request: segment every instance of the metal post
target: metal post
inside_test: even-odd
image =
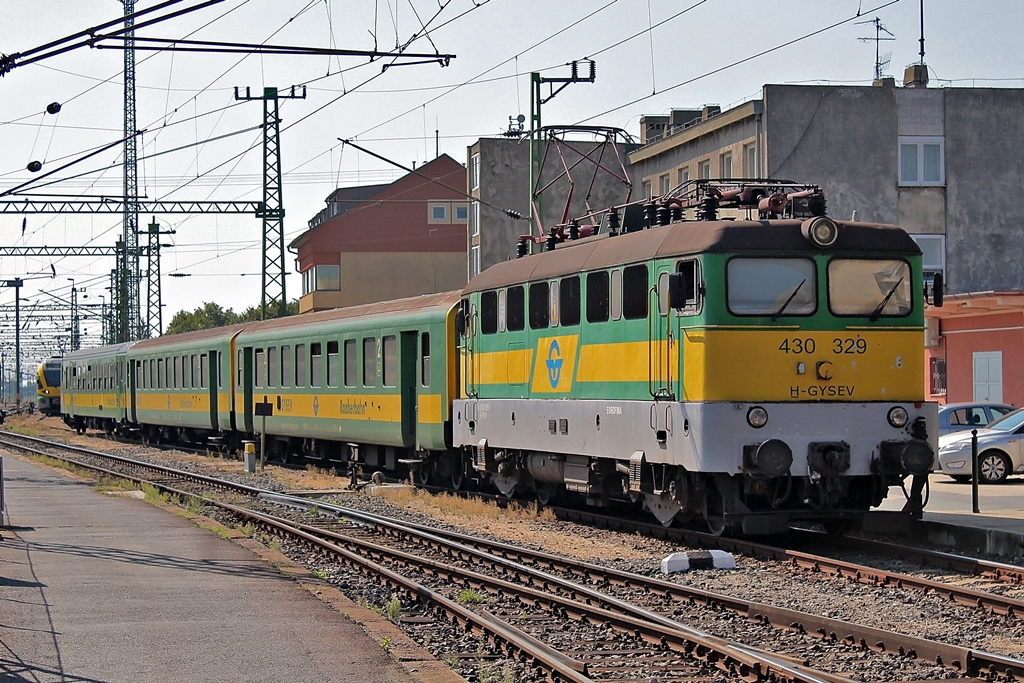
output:
[[[972,509],[973,513],[980,513],[979,502],[979,477],[978,446],[977,429],[971,429],[972,439],[972,451],[971,455],[972,469]]]
[[[20,352],[20,288],[23,282],[20,278],[12,281],[15,291],[15,310],[16,316],[15,325],[16,329],[15,340],[15,406],[20,414],[21,392],[21,375]]]

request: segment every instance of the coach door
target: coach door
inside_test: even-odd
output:
[[[674,335],[671,328],[673,318],[669,305],[669,278],[671,271],[670,266],[659,266],[656,271],[656,283],[649,291],[649,310],[648,314],[649,330],[649,392],[653,398],[674,398],[673,373],[675,364],[673,360]]]
[[[416,432],[417,412],[417,341],[418,333],[414,331],[404,331],[400,333],[399,354],[399,373],[398,382],[400,394],[402,430],[402,442],[407,447],[419,446]]]
[[[220,374],[218,359],[219,358],[217,350],[210,350],[201,361],[201,366],[208,358],[207,368],[201,368],[201,374],[202,380],[208,383],[209,414],[211,429],[217,430],[219,426],[219,410],[218,381]]]
[[[126,377],[128,400],[126,413],[130,423],[137,423],[137,390],[142,370],[142,360],[132,361],[126,358],[124,363],[126,370]]]
[[[241,385],[241,396],[242,424],[244,432],[248,434],[255,433],[253,418],[253,348],[246,346],[239,350],[241,356],[237,380]]]

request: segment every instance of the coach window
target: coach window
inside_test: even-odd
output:
[[[571,326],[578,325],[580,321],[581,306],[580,301],[581,294],[580,289],[580,276],[567,277],[562,279],[559,286],[559,296],[561,312],[561,326]]]
[[[154,361],[151,359],[144,360],[145,366],[144,373],[146,376],[146,389],[152,389],[156,387],[156,370]]]
[[[327,344],[327,383],[328,387],[335,387],[339,386],[340,369],[339,348],[339,342],[331,340]]]
[[[344,383],[346,387],[353,387],[356,385],[357,371],[357,351],[356,342],[353,338],[344,341]]]
[[[548,327],[549,317],[549,287],[547,282],[537,282],[530,285],[529,307],[530,325],[530,329],[544,329]]]
[[[494,291],[486,291],[481,294],[480,303],[480,329],[483,334],[494,334],[498,329],[498,316],[497,293]]]
[[[199,355],[200,384],[200,388],[204,389],[209,387],[208,379],[209,371],[209,359],[208,354],[204,353]]]
[[[192,386],[195,388],[200,388],[205,387],[205,372],[200,373],[200,357],[205,358],[205,354],[191,354],[192,380]]]
[[[268,377],[267,385],[270,389],[279,386],[279,374],[280,372],[278,350],[277,346],[272,346],[267,349]]]
[[[266,365],[265,350],[260,348],[255,350],[254,355],[255,362],[254,364],[255,370],[254,387],[262,387],[266,386]]]
[[[283,345],[281,348],[281,388],[291,387],[294,374],[294,361],[293,350],[290,345]]]
[[[622,316],[622,274],[621,270],[612,270],[610,274],[611,278],[610,283],[610,310],[612,320],[619,320]]]
[[[191,361],[190,356],[182,356],[182,389],[188,389],[193,387],[193,379],[191,369]]]
[[[164,359],[160,358],[162,359],[157,359],[157,382],[156,386],[159,390],[164,388]]]
[[[377,346],[375,338],[363,338],[363,387],[376,387],[377,372],[376,370],[377,364]]]
[[[181,387],[181,365],[179,356],[173,356],[173,374],[172,383],[169,383],[169,388],[171,387],[177,389]]]
[[[623,272],[622,281],[622,311],[624,319],[642,319],[648,316],[648,267],[644,264],[626,267]]]
[[[429,333],[425,332],[421,334],[421,384],[425,387],[430,385],[430,337]]]
[[[300,388],[306,386],[307,368],[306,344],[297,344],[295,348],[295,387]]]
[[[243,349],[239,348],[237,351],[236,366],[236,388],[241,388],[243,384],[244,371],[243,366]]]
[[[508,288],[507,293],[508,317],[507,322],[507,329],[510,331],[519,331],[525,329],[525,290],[523,286],[518,285],[513,287]]]
[[[591,323],[604,322],[609,319],[609,275],[607,271],[598,271],[587,274],[587,321]]]
[[[395,335],[389,335],[382,338],[383,353],[382,356],[382,366],[383,386],[388,387],[394,387],[397,383],[397,343]]]
[[[318,388],[323,386],[322,349],[321,343],[312,343],[310,346],[310,388]]]
[[[738,257],[730,260],[726,267],[726,280],[727,302],[729,311],[737,315],[769,315],[774,320],[782,316],[810,316],[817,310],[815,263],[809,259],[797,258],[752,258]]]

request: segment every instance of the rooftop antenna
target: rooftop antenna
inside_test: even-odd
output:
[[[920,40],[919,38],[920,46],[920,64],[924,65],[925,46],[924,25],[924,0],[920,0]]]
[[[888,66],[891,53],[884,56],[884,61],[879,49],[880,42],[885,41],[891,41],[895,40],[895,36],[883,26],[879,18],[875,17],[872,21],[855,22],[858,24],[874,24],[876,33],[875,37],[859,38],[861,42],[875,41],[876,45],[876,55],[874,76],[875,80],[880,80],[883,76],[883,69]],[[883,33],[888,34],[889,37],[882,35]]]

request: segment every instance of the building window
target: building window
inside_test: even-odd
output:
[[[340,265],[334,265],[321,265],[315,266],[315,285],[314,289],[317,291],[340,291]]]
[[[944,138],[940,136],[900,136],[899,141],[899,184],[905,186],[941,186],[945,184],[944,171]]]
[[[644,181],[642,189],[644,197],[649,198],[653,197],[653,187],[651,181]]]
[[[466,223],[468,220],[468,206],[465,204],[456,204],[454,207],[454,222],[459,223]]]
[[[946,359],[942,357],[932,357],[930,360],[930,395],[944,395],[947,393],[946,384]]]
[[[946,359],[943,357],[932,357],[930,360],[930,395],[944,395],[947,393],[946,384]]]
[[[931,282],[937,272],[944,275],[945,251],[945,235],[910,235],[922,252],[922,267],[926,281]]]
[[[431,204],[429,207],[430,223],[443,223],[447,222],[447,207],[442,204]]]
[[[660,194],[664,196],[668,194],[671,189],[670,174],[665,174],[660,177]]]
[[[726,179],[727,178],[732,178],[732,157],[731,153],[725,153],[720,156],[720,178]]]
[[[480,273],[480,245],[475,245],[471,247],[470,258],[470,271],[469,276],[472,278]]]
[[[756,144],[751,143],[743,147],[744,161],[744,173],[747,178],[758,178],[760,174],[757,163],[757,153]]]
[[[480,154],[478,153],[471,156],[470,165],[470,189],[475,190],[479,188],[480,182]]]
[[[471,203],[471,217],[470,219],[471,235],[476,236],[480,234],[480,201],[473,200]]]
[[[680,185],[681,185],[689,181],[690,177],[690,171],[688,167],[678,169],[678,181]]]
[[[701,179],[709,179],[711,176],[711,164],[710,160],[705,160],[698,163],[698,177]]]

